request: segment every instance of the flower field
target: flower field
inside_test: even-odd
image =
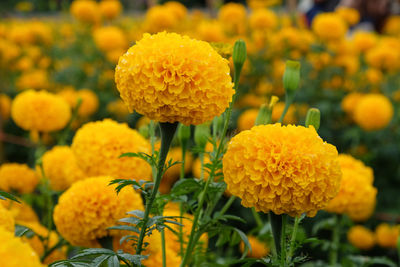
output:
[[[132,10],[117,0],[74,0],[54,15],[31,12],[32,2],[19,2],[16,11],[0,19],[0,267],[22,267],[145,266],[149,267],[222,266],[349,266],[400,266],[400,16],[389,16],[380,32],[357,28],[362,16],[356,9],[340,6],[332,12],[318,13],[309,24],[301,13],[289,11],[278,1],[249,0],[246,5],[235,3],[220,4],[215,10],[188,8],[181,3],[172,1],[153,5],[144,10]]]

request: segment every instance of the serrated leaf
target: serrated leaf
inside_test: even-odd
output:
[[[101,254],[110,255],[115,255],[115,252],[111,250],[103,248],[92,248],[90,249],[86,249],[81,252],[78,254],[72,257],[71,259],[76,259],[88,256],[93,256]]]
[[[113,226],[106,229],[113,230],[124,230],[133,232],[137,233],[140,233],[140,230],[139,232],[138,228],[132,226],[124,225],[120,225],[116,226]]]
[[[21,225],[16,224],[15,226],[15,230],[14,232],[15,236],[20,237],[25,236],[29,238],[32,238],[35,234],[36,233],[29,228]]]
[[[94,267],[100,267],[102,263],[106,261],[110,256],[111,255],[100,255],[100,256],[95,258],[91,263],[93,266]]]
[[[127,214],[134,215],[138,217],[139,218],[143,218],[144,216],[144,211],[140,210],[135,210],[127,212]]]
[[[107,267],[118,267],[120,266],[118,257],[117,256],[117,255],[110,257],[107,262]]]
[[[247,252],[246,246],[251,253],[252,249],[248,239],[245,233],[238,229],[237,228],[233,228],[234,231],[238,233],[242,241],[244,242],[245,246],[244,253],[243,251],[242,258],[244,258],[246,256]]]
[[[0,199],[4,200],[9,199],[16,202],[21,203],[14,195],[0,190]]]

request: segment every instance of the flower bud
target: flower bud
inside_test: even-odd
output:
[[[235,75],[239,75],[247,56],[246,44],[245,43],[242,39],[240,39],[236,41],[233,48],[233,56],[232,54],[235,71]]]
[[[285,71],[283,77],[283,84],[284,88],[287,93],[294,92],[296,91],[299,85],[300,81],[300,63],[297,61],[293,61],[287,60],[286,63]]]
[[[177,136],[181,146],[182,146],[187,143],[187,142],[190,138],[191,134],[191,130],[190,126],[186,126],[182,124],[179,124],[178,130],[177,132]]]
[[[204,149],[207,143],[210,136],[210,127],[209,123],[206,123],[198,125],[195,127],[194,138],[195,142],[197,146],[203,149]]]
[[[144,125],[142,126],[138,129],[138,130],[141,135],[145,138],[147,139],[150,135],[149,127],[148,125]]]
[[[268,105],[265,104],[261,105],[260,109],[255,122],[255,125],[265,125],[270,123],[271,121],[272,114],[272,110],[275,104],[278,102],[279,98],[276,96],[272,96]]]
[[[310,126],[308,125],[312,125],[315,129],[317,132],[320,126],[320,113],[319,109],[315,108],[310,108],[307,113],[305,124],[307,128],[308,127]]]

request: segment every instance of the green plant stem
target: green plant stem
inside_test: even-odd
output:
[[[285,100],[285,106],[280,118],[279,118],[278,122],[281,123],[282,123],[285,116],[288,110],[294,99],[295,95],[294,93],[286,93]]]
[[[204,180],[204,154],[202,151],[200,154],[199,152],[199,157],[201,165],[200,172],[200,179],[203,180]]]
[[[338,252],[340,237],[341,218],[340,215],[335,215],[335,222],[334,227],[332,233],[332,242],[330,251],[329,256],[329,262],[331,266],[336,266],[338,259]]]
[[[286,257],[286,262],[289,263],[290,263],[291,259],[293,255],[297,233],[300,220],[300,217],[295,217],[295,219],[292,234],[289,247],[289,251]]]
[[[230,207],[234,201],[235,201],[236,197],[232,195],[228,200],[223,207],[220,212],[220,216],[224,215],[226,212]]]
[[[162,250],[162,266],[165,267],[166,267],[166,250],[165,237],[165,233],[164,229],[161,229],[161,234]]]
[[[112,250],[113,248],[113,238],[110,236],[104,236],[106,237],[98,238],[97,240],[101,246],[101,247]]]
[[[263,223],[261,218],[257,211],[256,211],[254,207],[251,208],[252,214],[256,222],[258,228],[261,229],[263,225]]]
[[[281,236],[281,256],[280,261],[281,259],[281,265],[279,266],[284,267],[286,264],[286,232],[287,216],[286,214],[282,214],[281,217],[282,221]]]
[[[179,228],[179,232],[180,250],[180,254],[182,257],[184,252],[183,243],[183,217],[183,205],[181,201],[179,204],[180,214],[179,223],[180,223]],[[180,179],[184,179],[185,171],[185,159],[186,153],[187,143],[183,143],[181,146],[182,161],[180,173]]]
[[[150,213],[153,203],[158,192],[158,189],[160,185],[163,173],[165,161],[174,135],[175,134],[178,123],[159,123],[161,131],[161,147],[157,167],[157,173],[153,189],[150,196],[146,202],[145,213],[143,219],[143,223],[139,237],[136,250],[136,254],[140,255],[143,249],[143,241],[145,236]]]
[[[279,255],[280,253],[281,248],[280,244],[281,234],[282,222],[281,215],[277,215],[271,212],[269,214],[269,219],[271,226],[273,239],[274,241],[275,253],[275,257]]]

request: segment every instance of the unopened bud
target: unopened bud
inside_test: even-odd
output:
[[[310,108],[307,113],[305,125],[307,126],[308,128],[311,124],[315,129],[317,132],[320,126],[320,113],[319,109],[315,108]]]
[[[236,41],[233,48],[233,56],[232,54],[235,71],[235,75],[239,75],[246,59],[247,55],[246,45],[244,41],[241,39],[240,39]]]
[[[300,81],[300,62],[296,61],[290,61],[289,59],[286,63],[285,71],[283,77],[283,84],[284,88],[287,93],[295,92],[297,89],[299,85]]]
[[[204,123],[206,124],[202,124],[198,125],[195,127],[194,138],[196,145],[201,148],[204,149],[207,143],[210,136],[210,124],[208,123]]]
[[[190,138],[191,134],[191,130],[190,126],[186,126],[182,124],[179,124],[178,130],[177,133],[178,139],[180,143],[181,147],[184,143],[185,145]]]

